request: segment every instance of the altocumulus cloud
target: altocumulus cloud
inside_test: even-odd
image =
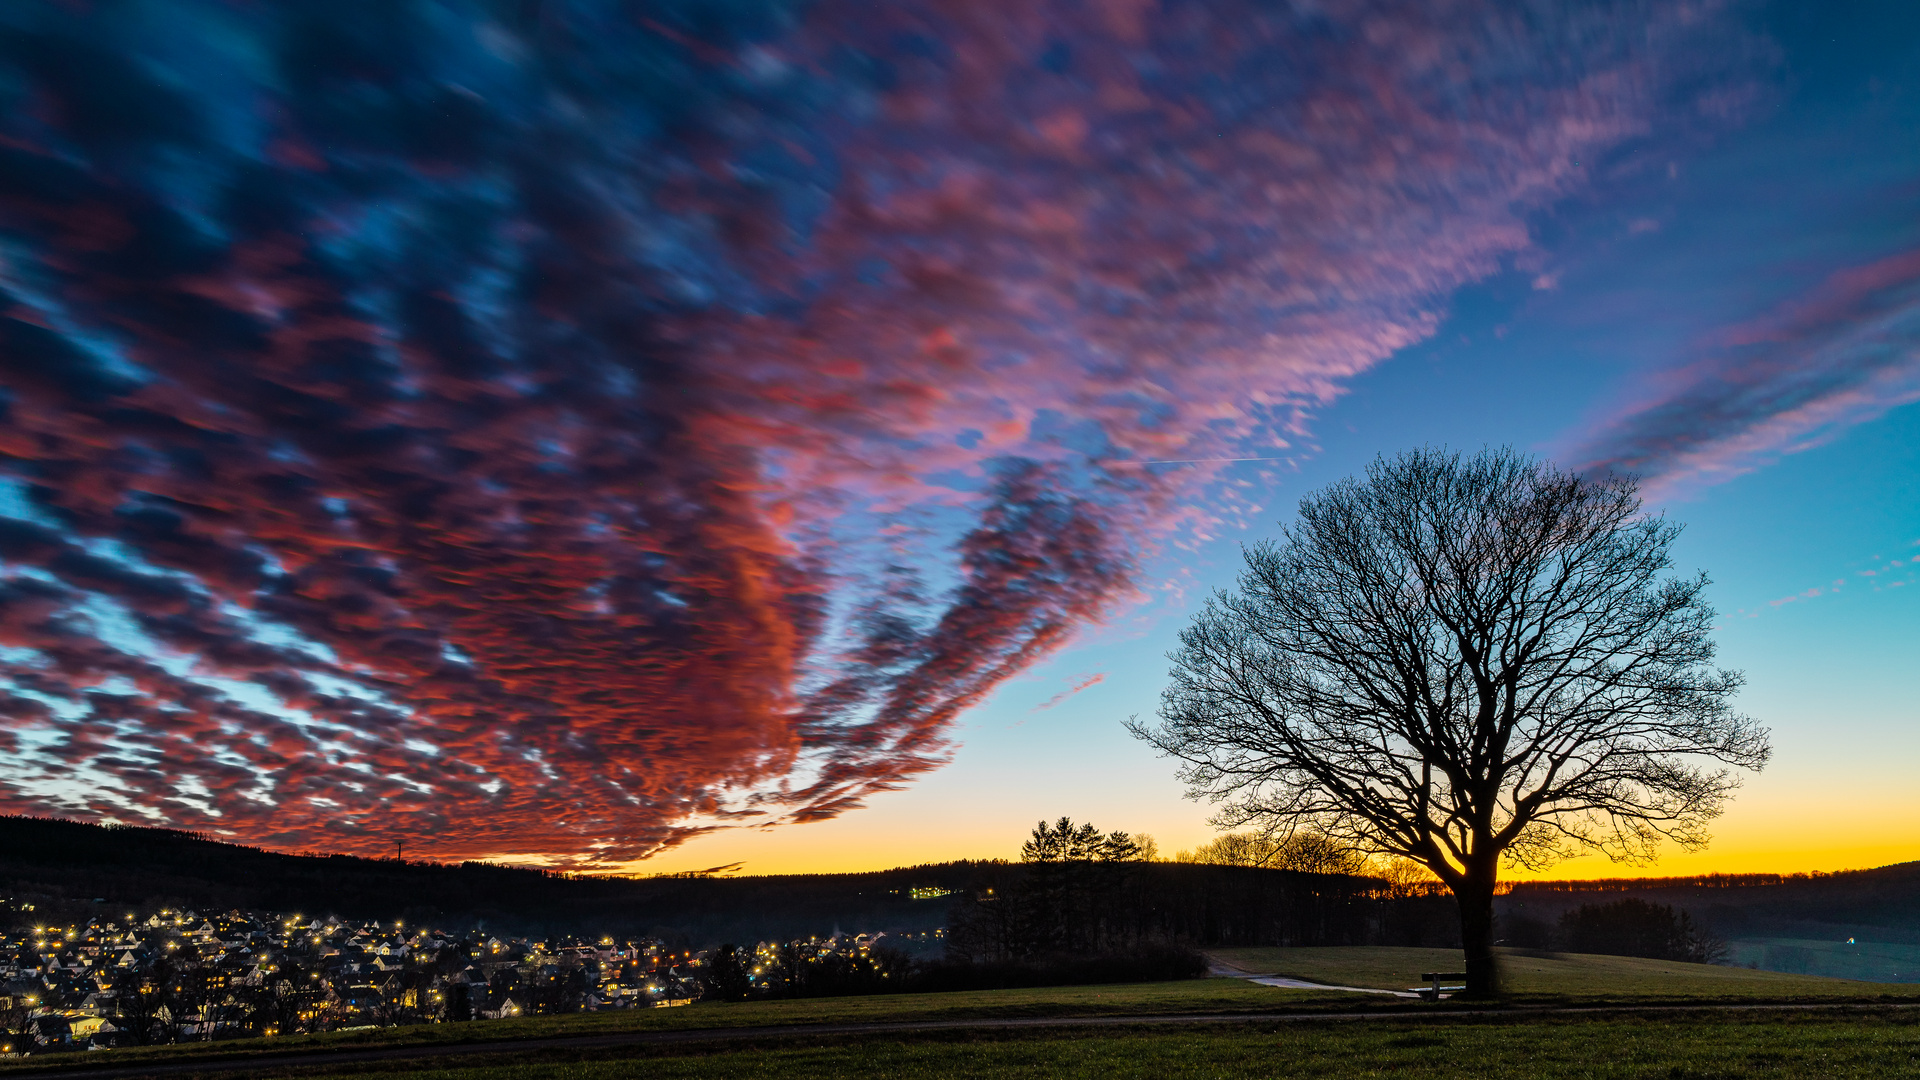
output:
[[[1578,452],[1588,468],[1623,470],[1649,477],[1655,495],[1721,481],[1757,469],[1783,456],[1819,446],[1858,425],[1920,398],[1920,251],[1907,251],[1834,273],[1802,297],[1719,334],[1696,361],[1659,379],[1654,394],[1606,419]]]
[[[1295,430],[1353,374],[1432,331],[1448,293],[1527,248],[1526,217],[1581,183],[1581,162],[1689,112],[1694,59],[1738,53],[1715,20],[1660,4],[892,2],[142,3],[10,5],[0,16],[0,468],[10,480],[0,496],[0,809],[185,826],[264,844],[372,851],[402,837],[439,856],[538,855],[580,866],[639,858],[703,829],[828,818],[942,763],[956,714],[1131,596],[1144,553],[1232,506],[1221,465],[1155,470],[1138,461],[1243,456]]]

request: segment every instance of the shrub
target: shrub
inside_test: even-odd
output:
[[[1700,963],[1718,963],[1726,959],[1726,944],[1709,930],[1696,924],[1687,912],[1635,898],[1626,898],[1608,903],[1583,905],[1562,915],[1558,929],[1559,944],[1564,951],[1641,957]]]

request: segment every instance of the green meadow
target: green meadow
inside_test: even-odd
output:
[[[356,1071],[354,1075],[414,1080],[806,1080],[859,1076],[937,1080],[988,1077],[1106,1080],[1261,1077],[1528,1080],[1845,1080],[1920,1075],[1920,1018],[1908,1013],[1777,1015],[1581,1018],[1545,1017],[1481,1020],[1211,1025],[1202,1028],[1110,1031],[992,1032],[878,1038],[862,1037],[715,1049],[627,1052],[616,1058],[487,1062]]]
[[[1920,1000],[1920,984],[1876,983],[1730,967],[1616,956],[1533,953],[1502,950],[1501,965],[1507,999],[1514,1004],[1573,1004],[1774,1001],[1831,1002],[1886,1000]],[[1253,974],[1278,975],[1331,984],[1401,990],[1417,985],[1423,972],[1459,970],[1464,958],[1458,950],[1420,948],[1364,947],[1220,949],[1210,953],[1218,962]]]

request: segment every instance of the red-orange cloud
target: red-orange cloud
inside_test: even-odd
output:
[[[828,818],[942,763],[953,718],[1131,594],[1143,553],[1173,528],[1233,513],[1232,487],[1199,497],[1219,471],[1139,463],[1239,456],[1286,438],[1350,376],[1431,331],[1447,294],[1527,247],[1526,215],[1580,183],[1578,160],[1651,129],[1693,57],[1721,56],[1713,23],[1632,4],[1553,12],[1486,4],[1335,3],[1299,13],[1240,3],[706,4],[535,8],[369,3],[175,4],[164,23],[57,5],[8,23],[0,149],[0,390],[3,394],[0,612],[1,810],[170,823],[277,846],[484,856],[534,854],[582,864],[640,857],[707,827]]]
[[[1655,494],[1732,478],[1786,455],[1818,446],[1853,427],[1920,398],[1920,252],[1906,252],[1836,272],[1800,298],[1719,335],[1700,360],[1663,378],[1656,394],[1607,419],[1579,453],[1587,468],[1625,470],[1650,477]]]

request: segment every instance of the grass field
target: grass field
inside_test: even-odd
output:
[[[1920,1019],[1911,1012],[1874,1014],[1728,1015],[1639,1017],[1454,1019],[1264,1025],[1252,1021],[1177,1030],[937,1034],[911,1037],[859,1037],[712,1048],[632,1049],[594,1054],[544,1054],[537,1060],[410,1062],[392,1066],[282,1072],[266,1069],[247,1073],[253,1077],[340,1075],[403,1080],[818,1080],[844,1076],[937,1080],[989,1077],[1077,1080],[1226,1080],[1230,1078],[1458,1080],[1861,1080],[1920,1075]]]
[[[1780,938],[1750,938],[1729,941],[1732,962],[1743,965],[1748,962],[1777,971],[1875,981],[1920,983],[1920,944],[1909,944]]]
[[[1872,983],[1746,969],[1610,956],[1571,954],[1528,954],[1502,950],[1501,963],[1507,994],[1518,1003],[1787,1000],[1810,1001],[1920,1000],[1920,984]],[[1335,984],[1403,990],[1418,984],[1421,972],[1462,970],[1463,956],[1458,950],[1374,947],[1370,948],[1268,948],[1215,950],[1212,954],[1219,961],[1254,974],[1270,974]]]
[[[1446,1016],[1458,1008],[1371,995],[1271,988],[1236,979],[1216,978],[1169,983],[696,1005],[680,1008],[415,1027],[0,1061],[0,1076],[22,1070],[67,1070],[247,1058],[296,1051],[411,1047],[423,1053],[420,1061],[339,1065],[338,1074],[506,1080],[514,1078],[913,1076],[1404,1076],[1651,1077],[1920,1075],[1920,1008],[1799,1015],[1732,1012],[1655,1016]],[[1512,1005],[1689,1003],[1848,1002],[1866,1006],[1920,1002],[1920,986],[1872,984],[1614,957],[1506,955]],[[1203,1026],[824,1035],[755,1036],[755,1042],[588,1049],[567,1047],[432,1059],[434,1045],[644,1032],[901,1021],[1317,1011],[1404,1015],[1389,1019],[1276,1023],[1253,1020]],[[1383,948],[1221,950],[1215,956],[1245,970],[1348,985],[1406,988],[1425,970],[1458,970],[1458,951]],[[267,1061],[246,1075],[275,1075]]]
[[[633,1032],[896,1021],[1239,1012],[1353,1007],[1355,995],[1274,989],[1235,979],[1199,979],[1180,982],[730,1003],[703,1003],[677,1008],[607,1012],[339,1032],[315,1035],[117,1050],[109,1053],[0,1060],[0,1074],[57,1064],[91,1068],[186,1056],[220,1058],[324,1049],[413,1046]]]

